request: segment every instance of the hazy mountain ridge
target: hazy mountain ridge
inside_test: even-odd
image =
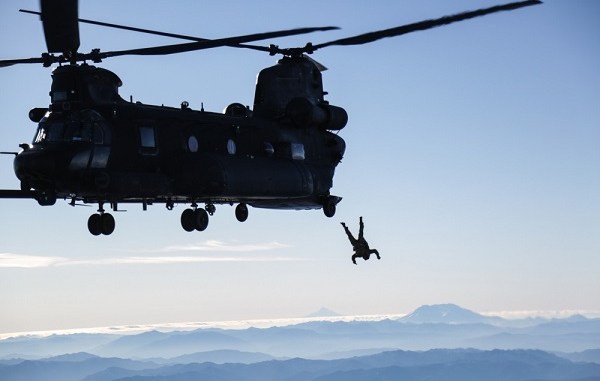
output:
[[[70,381],[77,381],[91,374],[97,373],[109,368],[121,368],[134,370],[138,371],[159,366],[160,365],[145,361],[137,361],[119,358],[104,358],[95,356],[79,361],[72,359],[64,361],[48,359],[38,360],[25,360],[17,364],[0,366],[0,379],[4,381],[14,380],[15,381],[55,380]]]
[[[0,378],[4,381],[16,381],[20,380],[39,381],[61,380],[68,381],[90,381],[143,380],[182,381],[204,379],[227,381],[240,380],[244,381],[265,380],[317,380],[322,381],[345,380],[395,380],[406,378],[413,380],[501,380],[505,381],[548,380],[574,381],[583,379],[600,380],[600,364],[588,363],[576,363],[546,352],[535,350],[501,350],[483,351],[472,349],[438,350],[420,352],[396,350],[374,355],[327,361],[301,359],[273,360],[249,364],[216,364],[211,362],[158,366],[154,363],[119,359],[95,358],[79,361],[25,361],[15,366],[0,366]]]
[[[1,381],[125,381],[182,381],[204,379],[227,381],[234,380],[317,380],[321,381],[350,380],[447,380],[600,381],[600,320],[577,316],[561,319],[533,319],[511,320],[481,315],[451,304],[422,307],[400,319],[339,321],[313,320],[293,325],[264,328],[231,329],[205,328],[188,331],[159,332],[153,331],[127,335],[89,334],[54,335],[47,337],[19,337],[0,341],[0,375]]]
[[[571,361],[576,362],[592,362],[600,364],[600,349],[591,349],[580,352],[572,353],[556,353],[558,356],[563,357]]]
[[[130,358],[160,358],[167,359],[194,353],[229,350],[251,353],[260,353],[276,357],[331,358],[332,352],[349,353],[377,348],[416,350],[427,350],[435,348],[475,348],[484,350],[529,348],[568,353],[596,349],[600,346],[600,319],[589,319],[582,316],[576,316],[564,319],[534,319],[539,323],[531,324],[534,320],[528,319],[527,323],[494,317],[484,316],[451,304],[420,307],[411,314],[399,319],[374,321],[312,321],[288,326],[264,328],[230,329],[204,328],[191,331],[177,331],[167,332],[151,331],[130,335],[85,334],[53,335],[45,338],[33,337],[22,337],[0,340],[0,359],[21,358],[27,359],[56,356],[66,353],[85,352],[95,356]],[[9,364],[6,359],[1,364]]]

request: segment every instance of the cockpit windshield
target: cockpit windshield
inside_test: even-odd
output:
[[[91,143],[99,145],[110,143],[110,136],[104,118],[97,112],[93,110],[85,110],[76,113],[72,112],[66,117],[49,112],[39,122],[37,131],[32,144],[39,144],[47,142],[72,142],[77,141]]]

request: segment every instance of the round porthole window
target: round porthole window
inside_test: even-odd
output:
[[[194,136],[190,136],[188,139],[188,150],[193,153],[197,152],[198,150],[198,141],[196,137]]]
[[[264,149],[267,156],[269,157],[273,156],[274,152],[275,152],[274,149],[273,145],[269,142],[264,142]]]
[[[227,150],[230,155],[234,155],[236,152],[236,145],[233,139],[228,139],[227,144]]]

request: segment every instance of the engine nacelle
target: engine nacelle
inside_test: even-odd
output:
[[[286,107],[286,114],[297,126],[302,127],[317,126],[326,130],[340,130],[347,124],[348,118],[347,112],[343,108],[322,103],[316,105],[306,98],[299,97],[291,100]]]

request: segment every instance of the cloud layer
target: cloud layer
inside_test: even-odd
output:
[[[136,252],[155,253],[185,253],[185,255],[141,255],[117,257],[79,259],[75,259],[64,257],[27,255],[14,253],[0,253],[0,268],[40,268],[56,266],[102,265],[141,265],[195,263],[216,262],[263,262],[294,261],[301,260],[297,258],[277,256],[209,256],[205,254],[229,252],[242,253],[252,253],[275,250],[290,247],[287,245],[276,242],[253,244],[246,244],[228,243],[217,241],[207,241],[203,243],[184,245],[175,245],[153,250],[140,250]],[[202,256],[196,256],[192,253],[202,253]]]

